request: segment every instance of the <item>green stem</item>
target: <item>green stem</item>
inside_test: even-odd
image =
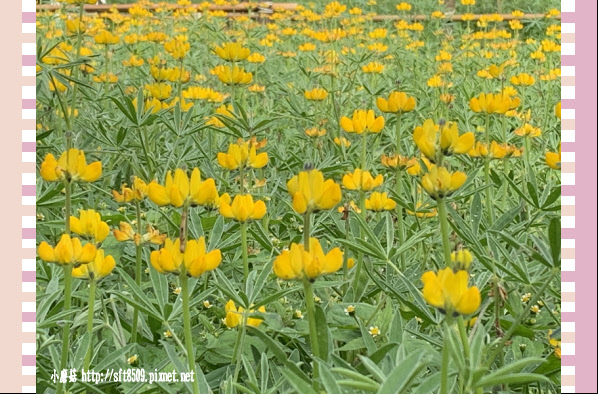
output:
[[[362,138],[362,143],[361,162],[361,168],[364,172],[366,169],[366,160],[367,144],[367,140],[366,136],[367,134],[364,130]]]
[[[93,322],[94,310],[96,287],[97,283],[95,279],[91,279],[89,290],[88,309],[87,331],[89,338],[89,347],[85,358],[83,370],[88,372],[90,363],[93,350],[93,342],[92,338]]]
[[[486,205],[489,223],[492,225],[494,217],[493,216],[493,186],[490,181],[490,169],[489,165],[490,161],[489,157],[486,157],[484,163],[484,180],[487,187],[486,192]],[[490,116],[487,112],[486,116],[485,135],[487,149],[490,149],[490,130],[489,132],[490,124]]]
[[[311,215],[309,210],[305,212],[304,217],[304,224],[303,235],[304,241],[303,239],[304,247],[305,251],[309,251],[309,243],[311,232]]]
[[[438,198],[437,202],[440,225],[443,247],[443,253],[446,266],[452,268],[451,252],[451,248],[449,238],[449,225],[447,216],[446,205],[446,201],[442,198]]]
[[[459,315],[458,322],[457,321],[459,332],[459,333],[463,346],[466,360],[467,359],[469,359],[470,355],[470,347],[468,338],[466,332],[465,327],[465,323],[462,315]]]
[[[241,165],[239,167],[239,176],[240,190],[240,194],[244,194],[245,192],[244,178],[245,174],[244,171],[244,167],[245,166]]]
[[[199,394],[199,385],[197,377],[196,370],[194,351],[191,328],[188,283],[188,277],[186,271],[185,265],[181,263],[181,271],[180,276],[182,299],[182,303],[184,327],[184,333],[187,356],[189,371],[192,372],[195,377],[193,381],[193,390],[194,394]]]
[[[136,245],[136,254],[135,277],[135,281],[138,286],[142,285],[141,284],[142,268],[142,245]],[[133,317],[131,332],[131,342],[136,344],[137,340],[139,312],[138,308],[135,307]],[[137,232],[140,237],[142,233],[140,203],[136,199],[136,210]]]
[[[314,296],[312,283],[305,277],[303,281],[305,296],[308,319],[310,340],[312,353],[314,357],[320,357],[320,351],[318,343],[317,332],[315,318]],[[316,391],[318,391],[318,386],[317,379],[319,375],[319,370],[317,362],[314,359],[313,364],[313,386]]]
[[[399,237],[399,241],[400,245],[404,245],[405,239],[403,217],[403,210],[402,205],[397,203],[397,220]],[[397,160],[400,161],[400,152],[401,130],[401,113],[397,113],[396,130],[396,150]],[[402,183],[400,167],[397,162],[396,173],[396,188],[397,198],[401,199],[402,191]],[[402,271],[406,270],[405,269],[405,263],[403,253],[399,254],[399,265]]]
[[[241,364],[241,354],[244,347],[244,343],[246,331],[246,321],[247,319],[244,314],[242,321],[241,327],[239,328],[237,338],[235,344],[235,349],[234,349],[232,361],[236,363],[233,381],[235,383],[237,382],[240,370]]]
[[[443,337],[442,365],[441,370],[441,381],[440,394],[448,394],[448,381],[449,359],[449,343],[448,337],[449,335],[448,324],[446,324]]]
[[[75,61],[78,61],[80,57],[80,51],[82,43],[82,39],[83,33],[79,29],[78,25],[77,36],[77,41],[75,51],[76,49],[76,57]],[[79,84],[74,84],[73,89],[71,100],[71,112],[74,116],[74,111],[75,107],[78,88]],[[83,23],[82,22],[82,18],[85,5],[81,4],[79,10],[79,24]],[[75,67],[73,74],[73,77],[76,81],[79,77],[80,65]]]
[[[244,274],[244,280],[246,284],[248,278],[249,272],[248,256],[247,235],[247,222],[241,222],[240,225],[241,235],[242,251],[242,255]]]
[[[136,127],[136,128],[140,142],[140,144],[142,147],[147,165],[149,169],[150,175],[150,179],[152,179],[154,174],[153,165],[152,160],[151,162],[150,157],[148,149],[148,141],[144,140],[142,132],[140,127]]]
[[[363,256],[364,258],[362,251],[358,255],[357,268],[356,266],[355,275],[353,280],[353,284],[354,294],[357,298],[357,289],[361,273],[363,261]],[[360,204],[361,216],[365,222],[366,217],[365,200],[365,192],[362,190],[360,190]],[[362,227],[360,234],[362,240],[365,236],[365,231]]]
[[[67,366],[69,345],[69,337],[71,324],[70,317],[64,323],[62,335],[62,347],[60,367],[60,371],[65,370]],[[64,290],[65,294],[64,307],[64,311],[70,311],[71,307],[71,298],[72,278],[71,274],[72,268],[72,264],[68,264],[63,266],[64,276]],[[59,394],[63,393],[63,384],[59,379],[56,389],[56,393]]]

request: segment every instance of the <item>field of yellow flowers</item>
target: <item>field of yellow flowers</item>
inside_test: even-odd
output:
[[[336,2],[300,5],[293,10],[229,17],[220,9],[184,0],[174,4],[141,1],[122,14],[115,10],[98,14],[84,13],[85,0],[63,0],[59,11],[37,12],[37,70],[38,168],[37,201],[37,388],[39,393],[417,393],[560,393],[560,20],[552,1],[504,1],[504,15],[491,14],[474,0],[456,2],[464,21],[455,22],[438,1],[382,2],[394,19],[374,21],[375,0],[359,5]],[[150,383],[150,373],[174,371],[192,378]],[[83,379],[90,370],[112,376],[98,383]],[[527,18],[528,12],[545,14],[540,18]]]

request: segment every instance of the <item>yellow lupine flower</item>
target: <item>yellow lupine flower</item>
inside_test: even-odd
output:
[[[264,202],[260,200],[254,202],[253,198],[250,194],[240,195],[235,196],[231,204],[227,201],[222,201],[219,208],[220,214],[226,218],[233,219],[240,222],[244,222],[261,219],[266,213],[266,206]]]
[[[101,30],[99,33],[94,36],[94,40],[97,44],[106,45],[111,45],[118,44],[120,40],[119,36],[113,34],[109,31],[105,30]]]
[[[247,61],[251,63],[264,63],[266,59],[265,58],[264,56],[258,53],[254,53],[247,57]]]
[[[196,240],[190,240],[186,242],[184,254],[181,250],[180,238],[173,241],[170,238],[165,240],[164,247],[151,253],[150,260],[151,264],[158,272],[163,274],[180,272],[180,268],[183,263],[188,274],[194,277],[198,277],[207,271],[211,271],[218,267],[222,259],[220,250],[216,249],[206,253],[205,239],[203,236]]]
[[[214,50],[217,56],[226,61],[233,62],[238,62],[247,59],[250,55],[250,49],[243,47],[241,43],[235,42],[227,42],[215,48]]]
[[[236,144],[230,144],[227,153],[221,152],[218,153],[217,158],[219,165],[229,170],[235,170],[240,167],[263,168],[268,162],[268,156],[266,152],[257,154],[255,145],[243,141]]]
[[[344,175],[342,182],[344,187],[350,190],[354,190],[367,191],[371,190],[379,186],[383,183],[383,175],[379,174],[374,178],[369,171],[363,171],[362,169],[356,168],[353,173],[349,173]]]
[[[466,249],[461,249],[458,251],[451,253],[451,260],[453,263],[453,269],[457,271],[461,270],[468,271],[472,261],[473,261],[473,257],[470,251]]]
[[[164,100],[171,97],[172,91],[172,85],[162,82],[159,83],[149,84],[145,84],[145,88],[151,95],[151,96],[158,100]]]
[[[548,166],[553,169],[557,170],[561,170],[561,146],[559,143],[558,152],[559,153],[553,152],[547,152],[545,157],[545,161]]]
[[[341,146],[347,147],[351,146],[351,141],[343,137],[335,137],[333,141],[336,145]]]
[[[505,114],[506,112],[519,106],[521,100],[517,97],[513,98],[503,94],[482,93],[477,97],[472,98],[469,103],[471,110],[475,112],[481,112],[493,114],[493,113],[500,114]]]
[[[148,185],[140,178],[134,175],[131,189],[125,185],[127,184],[122,185],[120,192],[112,190],[113,199],[117,202],[129,202],[135,200],[141,201],[147,196],[148,190]]]
[[[530,86],[534,84],[535,82],[535,78],[531,75],[527,73],[521,73],[521,74],[514,76],[511,77],[510,81],[513,85],[520,86],[518,85]]]
[[[77,181],[92,182],[96,181],[102,175],[102,164],[100,160],[87,165],[84,151],[72,148],[62,153],[57,162],[52,154],[47,154],[40,166],[40,173],[43,179],[50,182],[57,181],[64,181],[73,182]]]
[[[293,200],[293,208],[297,213],[302,214],[308,211],[327,210],[331,209],[341,201],[341,187],[331,179],[325,180],[322,172],[312,168],[312,170],[304,171],[293,177],[287,183],[287,188]]]
[[[436,159],[438,143],[438,134],[439,126],[435,124],[432,119],[428,119],[424,121],[423,126],[417,126],[414,130],[413,134],[413,138],[415,143],[419,149],[428,159],[432,160]]]
[[[81,217],[70,216],[70,228],[72,232],[78,235],[86,237],[93,238],[96,243],[104,241],[110,232],[108,224],[102,221],[99,213],[91,209],[89,210],[81,210],[79,213]]]
[[[166,234],[160,234],[159,230],[155,229],[150,225],[147,225],[147,233],[142,235],[137,233],[129,223],[125,222],[119,222],[119,228],[113,230],[113,234],[116,240],[120,242],[130,241],[130,240],[134,241],[136,245],[140,245],[146,243],[150,243],[154,244],[159,245],[163,244],[166,238]]]
[[[241,307],[237,308],[232,300],[229,300],[225,306],[226,316],[224,320],[224,324],[229,328],[234,328],[243,323],[243,319],[245,318],[246,311]],[[248,317],[245,324],[253,327],[259,327],[263,320],[261,319]],[[258,312],[266,313],[265,305],[258,308]],[[249,314],[254,313],[254,309],[250,309]]]
[[[328,93],[325,89],[319,88],[315,88],[309,91],[305,91],[304,94],[305,98],[312,101],[320,101],[324,100],[328,97]]]
[[[61,265],[73,264],[75,266],[92,262],[96,256],[97,250],[93,244],[89,243],[82,246],[79,238],[72,238],[67,234],[63,234],[60,240],[54,248],[44,241],[39,244],[38,253],[41,260],[54,263]]]
[[[475,141],[474,133],[469,132],[459,135],[456,122],[449,122],[449,124],[442,128],[440,139],[440,146],[444,155],[461,154],[465,154],[473,148]]]
[[[314,128],[309,128],[305,130],[305,134],[310,137],[316,138],[319,137],[326,135],[326,132],[328,132],[324,129],[320,129],[316,127],[312,127]]]
[[[380,63],[376,62],[371,62],[366,65],[362,66],[362,71],[365,73],[373,73],[378,74],[382,73],[384,69],[384,65]]]
[[[528,123],[525,123],[524,125],[518,128],[514,131],[516,135],[524,137],[537,137],[541,135],[541,130],[537,127],[535,127]]]
[[[365,209],[375,211],[394,210],[396,207],[396,202],[388,197],[386,192],[381,193],[379,192],[373,192],[370,197],[366,199],[365,204]]]
[[[305,277],[311,280],[315,280],[319,276],[337,272],[342,267],[343,261],[343,253],[338,247],[331,250],[325,255],[322,249],[320,243],[317,239],[312,237],[309,241],[309,251],[306,251],[304,245],[293,243],[289,250],[283,250],[281,254],[275,259],[273,266],[273,272],[280,278],[286,280],[301,279]]]
[[[432,165],[430,170],[422,178],[422,186],[433,199],[442,198],[451,195],[463,185],[467,179],[467,177],[465,173],[458,171],[452,173],[443,167],[437,167],[436,165]]]
[[[164,49],[174,57],[175,59],[180,60],[184,58],[190,49],[190,44],[185,36],[177,36],[164,44]]]
[[[196,205],[205,205],[213,203],[218,196],[214,179],[210,178],[202,181],[200,172],[198,168],[193,168],[190,179],[184,170],[180,169],[176,169],[173,177],[171,171],[168,171],[164,186],[160,185],[156,181],[152,181],[148,187],[148,195],[150,199],[159,206],[170,205],[178,208],[185,204]]]
[[[229,118],[234,118],[233,107],[229,104],[230,105],[223,104],[216,109],[216,114],[228,117]],[[224,128],[225,126],[223,122],[218,118],[218,117],[214,116],[205,124],[218,128]]]
[[[98,250],[94,260],[88,264],[84,264],[72,269],[72,276],[79,279],[100,280],[111,273],[115,266],[115,260],[111,255],[105,256],[103,249]]]
[[[347,117],[342,117],[340,121],[340,125],[346,132],[351,133],[361,134],[365,132],[378,133],[384,128],[384,118],[380,116],[376,118],[373,110],[355,110],[351,119]]]
[[[416,101],[414,97],[407,96],[407,94],[403,92],[394,91],[389,94],[388,99],[384,99],[383,97],[378,97],[376,103],[379,110],[386,113],[399,113],[408,112],[412,111],[415,107]]]
[[[434,271],[428,271],[422,275],[421,279],[424,284],[422,292],[425,300],[431,305],[439,309],[448,315],[459,314],[468,315],[474,313],[479,307],[481,302],[481,298],[479,290],[476,286],[468,287],[469,274],[465,271],[461,270],[455,273],[452,269],[448,267],[439,271],[437,275]]]
[[[252,82],[253,76],[251,72],[246,72],[243,68],[236,65],[236,63],[233,67],[227,66],[218,66],[215,71],[220,81],[225,84],[230,85],[243,85],[248,84]]]

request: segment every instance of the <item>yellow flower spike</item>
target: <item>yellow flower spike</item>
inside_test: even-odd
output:
[[[539,137],[542,133],[540,129],[529,124],[530,123],[525,123],[522,127],[518,128],[514,131],[516,135],[523,137],[533,137],[531,138]]]
[[[293,200],[293,209],[299,214],[303,214],[307,211],[327,210],[331,209],[341,201],[341,187],[331,179],[324,180],[323,173],[313,168],[312,170],[304,171],[293,177],[287,183],[287,188]]]
[[[407,93],[394,91],[389,94],[388,100],[382,97],[378,97],[376,103],[379,110],[386,113],[401,113],[413,111],[416,105],[416,101],[414,97],[408,96],[407,97]]]
[[[320,88],[315,88],[307,92],[305,90],[304,95],[307,100],[314,101],[321,101],[325,100],[328,96],[328,92],[324,89]]]
[[[229,300],[225,306],[226,316],[224,320],[224,324],[229,328],[234,328],[246,321],[246,325],[254,327],[259,327],[263,320],[258,318],[252,317],[245,317],[246,314],[251,314],[255,312],[255,309],[250,309],[248,313],[241,307],[237,308],[232,300]],[[258,312],[265,313],[266,311],[265,306],[258,307]]]
[[[344,175],[342,182],[344,187],[350,190],[369,191],[379,186],[383,183],[383,176],[381,173],[374,178],[369,171],[364,171],[358,168],[351,173]]]
[[[173,177],[171,171],[168,171],[164,186],[160,185],[156,181],[152,181],[148,186],[148,195],[151,201],[160,206],[169,205],[176,207],[180,207],[186,204],[193,205],[208,205],[213,204],[218,197],[214,179],[210,178],[202,181],[199,168],[193,168],[190,179],[182,169],[176,169]]]
[[[231,205],[226,201],[222,201],[219,208],[220,214],[226,218],[233,219],[240,222],[245,222],[253,220],[260,220],[266,213],[266,206],[264,202],[260,200],[254,202],[252,196],[248,194],[242,195],[241,194],[235,196]]]
[[[249,142],[240,141],[236,144],[230,144],[227,153],[221,152],[218,153],[217,158],[219,165],[229,170],[235,170],[241,167],[262,168],[268,164],[268,156],[265,152],[257,154],[256,149],[256,145]]]
[[[481,298],[479,290],[476,286],[468,287],[468,281],[469,275],[466,271],[462,270],[455,272],[450,268],[447,267],[437,273],[430,271],[423,274],[421,278],[424,285],[422,292],[424,299],[431,305],[439,309],[443,312],[451,316],[455,314],[469,315],[475,312],[479,307],[481,302]]]
[[[180,239],[177,238],[174,242],[170,239],[165,239],[164,247],[156,251],[152,251],[150,257],[150,261],[152,265],[158,272],[163,274],[172,273],[178,273],[180,265],[183,264],[184,256],[180,249]]]
[[[266,59],[265,58],[264,56],[258,53],[254,53],[247,57],[247,61],[251,63],[264,63]]]
[[[89,182],[94,182],[101,176],[102,170],[102,164],[100,160],[87,165],[84,152],[77,149],[71,149],[62,153],[58,161],[50,154],[46,155],[41,165],[40,172],[43,179],[47,181],[65,181],[74,182],[78,181]]]
[[[215,52],[217,56],[226,61],[233,62],[237,62],[242,61],[246,59],[250,56],[250,49],[243,47],[239,42],[229,42],[215,48]]]
[[[530,86],[534,84],[535,82],[535,78],[531,75],[527,73],[521,73],[521,74],[514,76],[511,77],[510,81],[513,85],[517,86],[521,85],[526,86]]]
[[[126,187],[126,184],[122,186],[120,192],[113,190],[112,193],[113,197],[116,202],[129,202],[135,200],[141,201],[147,197],[148,185],[140,178],[135,176],[133,179],[133,183],[131,188]]]
[[[105,256],[104,250],[100,249],[97,253],[93,262],[86,264],[80,266],[72,269],[72,276],[79,279],[100,280],[111,273],[115,266],[115,260],[111,255]]]
[[[224,323],[229,328],[233,328],[239,325],[241,322],[242,315],[238,312],[236,307],[233,301],[229,300],[225,306],[226,317]]]
[[[206,251],[205,237],[201,237],[196,240],[189,240],[187,243],[185,248],[184,259],[185,266],[188,274],[194,277],[199,277],[204,273],[216,269],[220,264],[222,260],[221,250],[217,249],[207,252]]]
[[[343,137],[339,138],[340,137],[335,137],[333,141],[336,145],[341,146],[347,147],[351,146],[351,142],[350,141]]]
[[[373,192],[370,197],[366,199],[365,204],[365,209],[375,211],[394,210],[396,207],[396,202],[388,197],[386,192],[381,193],[379,192]]]
[[[432,165],[430,170],[422,178],[421,184],[428,194],[434,199],[446,197],[451,195],[463,185],[467,179],[467,175],[463,172],[457,171],[453,173],[449,172],[446,168]]]
[[[415,212],[410,210],[406,210],[407,214],[414,216],[416,216],[419,218],[428,218],[437,216],[438,213],[436,208],[432,208],[430,209],[427,204],[425,205],[420,201],[418,201],[415,205]]]
[[[340,125],[346,132],[351,133],[361,134],[365,132],[378,133],[384,128],[384,118],[380,116],[376,118],[373,110],[355,110],[351,119],[347,117],[342,117],[340,121]]]
[[[116,240],[120,242],[128,241],[129,240],[133,240],[136,234],[133,228],[129,223],[120,221],[119,225],[119,229],[115,229],[113,230],[113,234]]]
[[[72,232],[78,235],[86,237],[93,238],[96,243],[104,241],[110,232],[108,224],[102,221],[99,213],[91,209],[89,210],[81,210],[79,213],[81,217],[70,216],[70,228]]]
[[[442,128],[440,139],[440,145],[444,155],[448,156],[454,154],[466,154],[474,147],[475,139],[473,132],[468,132],[460,136],[458,131],[456,122],[450,122],[449,124]]]
[[[113,45],[119,43],[120,39],[118,35],[114,35],[109,31],[105,30],[101,30],[99,33],[94,36],[94,40],[97,44],[106,45]]]
[[[545,157],[545,161],[548,166],[553,169],[557,170],[561,170],[561,146],[559,143],[558,152],[559,153],[551,152],[547,152]]]
[[[418,126],[414,129],[413,136],[414,141],[417,146],[422,153],[429,159],[434,161],[436,159],[438,142],[438,134],[439,126],[435,124],[432,119],[427,119],[422,126]]]
[[[478,113],[482,112],[492,114],[504,114],[510,110],[518,107],[520,103],[520,99],[517,97],[513,97],[503,94],[482,93],[477,97],[472,98],[469,103],[471,110]]]
[[[320,129],[316,127],[312,127],[314,128],[309,128],[305,130],[305,134],[310,137],[315,138],[324,136],[328,132],[324,129]]]
[[[378,74],[382,73],[384,69],[384,65],[380,63],[376,62],[371,62],[366,65],[362,66],[362,71],[365,73],[369,73]]]
[[[164,49],[174,57],[175,59],[180,60],[184,58],[190,49],[190,44],[185,36],[178,36],[164,43]]]
[[[89,243],[82,246],[79,238],[72,238],[67,234],[63,234],[60,240],[54,248],[45,242],[41,242],[38,249],[38,253],[41,260],[62,265],[72,264],[76,266],[89,263],[94,260],[97,250],[93,244]]]
[[[253,79],[253,75],[249,72],[245,72],[243,68],[235,64],[233,67],[227,66],[217,66],[216,74],[221,82],[228,85],[245,85],[251,83]]]
[[[299,280],[306,277],[313,281],[319,276],[337,272],[342,267],[343,261],[343,253],[338,247],[331,250],[326,254],[322,250],[320,243],[316,238],[310,238],[309,251],[305,251],[304,245],[292,243],[290,250],[284,250],[275,260],[273,266],[273,272],[280,278],[286,280]]]
[[[466,249],[462,249],[458,251],[451,253],[451,259],[453,263],[453,270],[457,271],[461,270],[468,271],[472,261],[473,261],[473,257],[470,251]]]

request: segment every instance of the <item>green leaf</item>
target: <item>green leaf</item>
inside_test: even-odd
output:
[[[326,320],[326,316],[323,310],[320,305],[315,305],[315,316],[317,336],[320,355],[325,363],[328,359],[328,354],[330,353],[329,344],[329,330],[328,325]]]
[[[288,357],[284,350],[272,339],[262,331],[252,326],[248,326],[247,329],[250,333],[259,338],[273,354],[280,363],[283,364],[286,369],[293,372],[294,376],[298,377],[307,383],[311,382],[310,381],[309,377],[295,364],[289,361]]]
[[[560,263],[561,245],[561,223],[560,218],[553,218],[549,224],[548,230],[552,261],[554,266],[558,267]]]
[[[107,369],[107,368],[111,366],[120,359],[125,363],[125,358],[129,353],[132,348],[138,345],[134,344],[129,344],[114,351],[108,355],[93,368],[97,371],[103,371]]]
[[[378,394],[392,394],[406,392],[415,377],[422,370],[426,363],[422,361],[423,355],[419,351],[411,354],[397,365],[393,369],[388,375],[378,391]]]
[[[489,230],[496,231],[498,232],[502,230],[518,216],[524,205],[520,205],[506,212],[500,217],[494,223]]]
[[[384,373],[373,361],[366,357],[361,355],[358,355],[359,358],[361,362],[361,365],[372,375],[374,379],[380,383],[382,383],[385,381],[386,377]]]
[[[481,200],[480,193],[476,193],[472,199],[471,208],[471,212],[472,230],[474,235],[478,236],[479,226],[482,216],[482,205]]]
[[[338,384],[335,378],[331,372],[328,366],[323,362],[318,361],[319,367],[320,377],[325,390],[327,394],[341,394],[343,393],[341,388]]]
[[[309,394],[317,394],[315,390],[312,389],[310,383],[306,382],[292,370],[282,369],[281,372],[295,390],[295,392]]]

